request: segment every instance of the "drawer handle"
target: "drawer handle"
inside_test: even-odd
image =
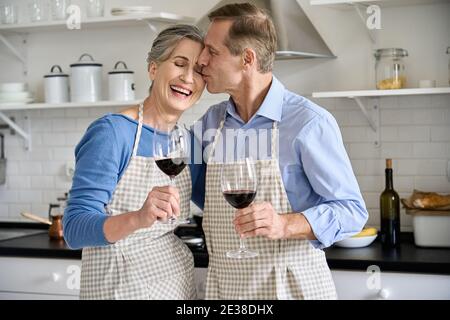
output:
[[[380,299],[388,299],[390,295],[390,292],[386,289],[381,289],[378,293],[379,300]]]
[[[52,278],[54,282],[58,282],[61,278],[61,275],[58,273],[54,273],[56,272],[52,273]]]

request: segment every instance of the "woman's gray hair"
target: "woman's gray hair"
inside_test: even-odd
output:
[[[147,58],[148,68],[149,68],[152,61],[158,65],[168,59],[175,48],[180,41],[184,39],[189,39],[197,42],[203,44],[204,36],[202,32],[196,26],[183,24],[176,24],[178,25],[171,26],[165,29],[159,33],[153,42],[151,50],[148,54]],[[149,91],[151,91],[152,86],[151,86]]]

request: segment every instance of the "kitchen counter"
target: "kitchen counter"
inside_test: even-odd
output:
[[[412,233],[402,233],[402,245],[396,250],[383,250],[379,242],[375,241],[372,245],[364,248],[346,248],[330,247],[325,250],[328,264],[331,269],[365,270],[372,265],[377,265],[383,271],[442,274],[450,274],[450,249],[440,248],[420,248],[414,245]],[[49,239],[45,225],[38,225],[27,223],[0,223],[0,231],[7,229],[28,228],[41,229],[41,233],[0,241],[0,256],[34,257],[45,258],[66,258],[81,259],[81,250],[70,250],[64,241],[54,241]],[[201,248],[190,248],[193,253],[196,267],[207,267],[208,257],[206,250]]]

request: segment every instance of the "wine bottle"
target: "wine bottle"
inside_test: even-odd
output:
[[[400,243],[400,202],[398,193],[394,190],[393,183],[393,178],[392,159],[386,159],[386,168],[385,170],[386,186],[380,197],[381,234],[381,242],[384,247],[397,247]]]

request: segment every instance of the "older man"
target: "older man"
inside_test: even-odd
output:
[[[322,248],[360,231],[366,222],[368,215],[336,122],[330,113],[307,99],[289,91],[272,75],[277,39],[272,20],[264,11],[249,3],[225,5],[208,15],[211,21],[205,40],[205,46],[199,60],[209,93],[228,93],[230,99],[210,108],[201,120],[203,132],[213,132],[211,139],[203,139],[202,147],[206,156],[203,174],[196,179],[197,203],[204,204],[203,224],[209,254],[206,299],[336,299],[336,291]],[[255,160],[258,179],[258,191],[254,204],[236,211],[222,198],[220,174],[222,163],[231,154],[240,156],[249,151]],[[229,259],[225,252],[238,246],[239,240],[236,231],[245,238],[249,247],[260,254],[256,257],[245,259]],[[258,148],[248,151],[245,143],[231,143],[248,138],[250,130],[256,134]],[[228,138],[230,130],[235,133],[233,141]],[[261,149],[268,150],[267,156]]]

